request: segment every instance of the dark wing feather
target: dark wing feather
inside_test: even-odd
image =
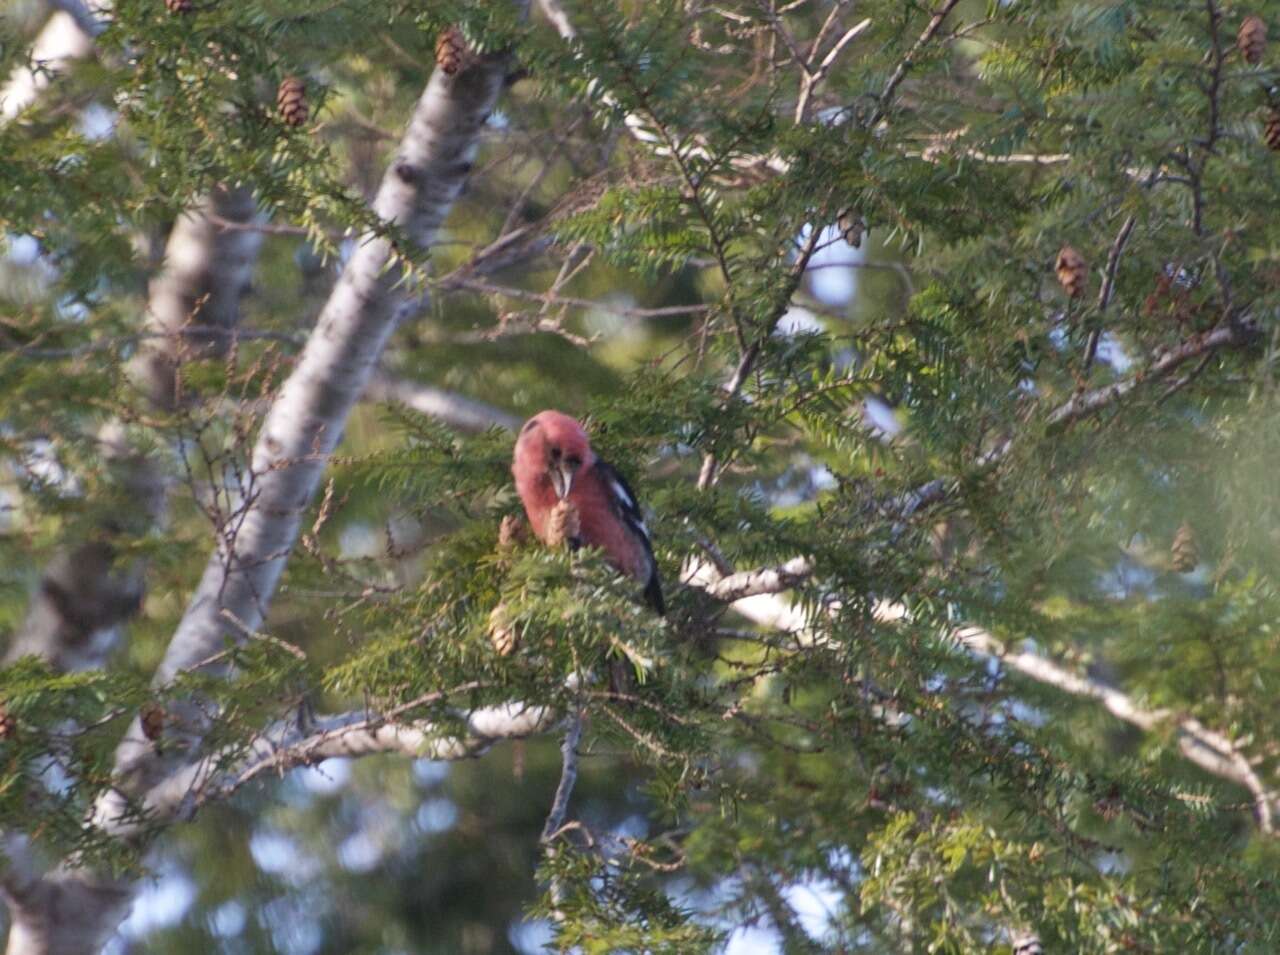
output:
[[[636,495],[620,472],[606,461],[597,459],[593,467],[599,477],[610,491],[610,498],[618,515],[627,526],[641,541],[648,560],[649,573],[644,592],[646,600],[660,616],[665,614],[665,603],[651,540]]]

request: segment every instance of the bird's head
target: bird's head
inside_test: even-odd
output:
[[[513,466],[517,479],[523,476],[545,475],[559,500],[567,497],[578,474],[595,461],[586,432],[576,420],[558,411],[546,410],[529,419],[522,428],[516,444]]]

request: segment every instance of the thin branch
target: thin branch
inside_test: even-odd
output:
[[[1274,829],[1274,808],[1271,795],[1236,742],[1193,718],[1166,708],[1145,708],[1123,691],[1073,672],[1037,654],[1009,650],[988,631],[972,625],[951,629],[950,636],[973,654],[993,657],[1027,677],[1070,694],[1096,700],[1114,716],[1148,733],[1170,724],[1177,730],[1179,749],[1185,759],[1214,776],[1242,786],[1251,794],[1259,829],[1270,834]],[[798,558],[785,565],[791,572],[770,577],[769,568],[726,576],[708,562],[692,562],[681,579],[714,595],[719,587],[729,592],[723,595],[732,598],[736,593],[723,585],[730,581],[753,579],[757,585],[751,589],[751,596],[733,602],[734,609],[761,625],[800,637],[795,649],[818,647],[826,643],[814,635],[810,623],[790,600],[781,595],[813,571],[808,562]],[[875,606],[874,618],[884,625],[909,619],[909,611],[901,604],[884,601]]]
[[[541,834],[541,840],[544,844],[549,843],[565,824],[569,804],[578,774],[578,749],[583,728],[582,714],[580,712],[571,717],[560,747],[562,762],[562,771],[555,795]]]
[[[1136,217],[1130,214],[1125,220],[1110,249],[1102,283],[1097,300],[1097,309],[1099,313],[1099,326],[1092,331],[1086,346],[1083,367],[1086,374],[1093,362],[1101,332],[1101,316],[1106,310],[1113,296],[1116,276],[1120,259],[1135,225]]]
[[[1049,428],[1061,428],[1098,412],[1116,403],[1145,384],[1162,380],[1191,359],[1213,354],[1225,349],[1246,347],[1256,341],[1260,333],[1258,323],[1248,318],[1222,324],[1209,331],[1192,336],[1172,348],[1158,353],[1146,368],[1114,383],[1076,394],[1048,415],[1047,424]],[[883,509],[897,514],[903,521],[918,512],[948,499],[958,485],[957,477],[933,479],[885,503]],[[1003,460],[1014,447],[1014,442],[1008,439],[983,455],[973,465],[980,470],[991,467]]]
[[[651,308],[628,306],[607,302],[561,295],[556,292],[540,293],[514,287],[498,285],[476,279],[461,277],[450,283],[453,288],[462,288],[486,294],[503,296],[539,302],[547,306],[563,306],[607,312],[629,318],[649,319],[703,314],[710,310],[710,306],[703,304],[680,305]]]
[[[890,103],[898,87],[915,64],[917,57],[928,43],[932,40],[947,16],[960,0],[944,0],[943,5],[932,17],[921,34],[890,76],[877,100],[877,105],[865,124],[869,128],[874,127],[886,114]]]

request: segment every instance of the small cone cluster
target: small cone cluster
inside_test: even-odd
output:
[[[155,703],[148,703],[141,708],[139,716],[143,735],[152,742],[159,740],[163,732],[166,720],[166,714],[163,707]]]
[[[1199,562],[1198,545],[1193,531],[1189,524],[1184,522],[1178,529],[1175,534],[1171,548],[1171,566],[1177,573],[1187,573],[1194,569]]]
[[[165,0],[165,8],[172,14],[186,14],[194,11],[194,0]]]
[[[1251,14],[1245,17],[1240,25],[1236,40],[1237,47],[1245,61],[1253,66],[1260,63],[1265,54],[1267,42],[1267,25],[1259,16]]]
[[[1055,269],[1059,282],[1066,293],[1071,298],[1080,298],[1084,292],[1088,274],[1088,267],[1086,262],[1079,252],[1069,245],[1064,245],[1058,254],[1055,264]]]
[[[304,81],[298,77],[290,75],[284,78],[279,85],[277,96],[277,107],[285,123],[290,126],[297,127],[305,123],[309,115],[309,108],[306,97],[306,89]]]
[[[495,650],[499,656],[507,657],[519,648],[519,636],[505,604],[499,603],[491,612],[489,619],[489,635]]]
[[[547,544],[553,547],[559,547],[580,536],[580,518],[576,507],[567,500],[560,500],[553,509],[548,520],[547,531]]]
[[[1280,152],[1280,109],[1271,109],[1264,126],[1264,139],[1269,149]]]
[[[452,76],[467,68],[471,64],[472,54],[461,30],[455,26],[450,26],[438,36],[435,51],[437,66],[448,75]]]
[[[837,220],[837,225],[845,241],[854,248],[859,248],[867,228],[865,220],[856,209],[850,207],[840,213]]]

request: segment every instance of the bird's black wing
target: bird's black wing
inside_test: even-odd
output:
[[[648,562],[649,572],[644,591],[646,600],[660,616],[665,614],[665,603],[655,557],[653,553],[652,542],[635,494],[621,473],[606,461],[597,459],[593,467],[608,489],[617,514],[627,526],[629,530],[641,540]]]

